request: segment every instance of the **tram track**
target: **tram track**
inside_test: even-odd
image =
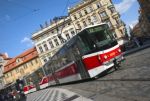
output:
[[[111,81],[150,81],[150,78],[145,78],[147,79],[140,78],[142,79],[136,78],[138,79],[105,79],[101,80],[103,79],[99,80],[95,80],[98,81],[106,81],[104,82]]]

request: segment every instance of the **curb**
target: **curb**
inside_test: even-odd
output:
[[[144,45],[140,47],[136,48],[133,49],[122,53],[124,54],[122,55],[126,56],[139,51],[150,47],[150,44],[146,44],[148,45]]]

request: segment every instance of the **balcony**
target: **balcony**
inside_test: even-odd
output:
[[[113,18],[120,17],[120,15],[117,11],[113,13],[112,12],[112,16]]]
[[[104,16],[101,16],[101,20],[104,21],[110,18],[109,17],[108,15]]]
[[[124,26],[124,24],[121,20],[117,25],[116,23],[116,27],[119,28],[122,26]]]

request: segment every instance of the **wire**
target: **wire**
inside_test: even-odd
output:
[[[39,9],[34,9],[23,4],[13,1],[9,1],[10,4],[11,2],[11,4],[19,6],[29,10],[31,11],[27,13],[20,16],[13,18],[15,19],[8,20],[4,22],[2,22],[0,23],[12,22],[17,20],[21,18],[23,18],[35,12],[39,11]],[[9,9],[5,8],[3,8],[4,10],[9,11]],[[9,3],[7,1],[9,0],[2,0],[7,3]],[[1,17],[0,20],[5,18],[3,17]],[[1,15],[2,15],[2,14],[1,13]]]
[[[34,9],[23,4],[13,1],[9,1],[10,4],[11,2],[11,4],[19,6],[30,10],[34,10]]]
[[[67,8],[70,2],[68,1],[70,0],[67,0],[66,5],[62,13],[62,16],[65,12],[65,11]]]

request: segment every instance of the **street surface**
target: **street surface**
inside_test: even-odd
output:
[[[91,99],[95,101],[150,101],[150,48],[148,48],[143,50],[142,50],[124,57],[127,59],[122,63],[122,64],[119,70],[118,71],[114,71],[113,68],[109,73],[109,74],[101,78],[95,79],[97,80],[92,80],[85,82],[68,85],[65,85],[57,87],[57,88],[66,89],[70,91],[74,92],[81,96]],[[55,88],[47,88],[49,89],[42,90],[35,93],[29,94],[27,97],[27,101],[62,101],[66,101],[63,99],[65,99],[70,97],[74,95],[69,96],[70,93],[58,94],[59,93],[55,91],[55,95],[54,96],[54,92],[50,91],[50,90]],[[83,99],[81,100],[75,100],[78,101],[89,101],[84,99]],[[56,99],[59,94],[60,95],[62,96],[58,98],[59,99]],[[37,98],[38,96],[40,100],[36,100]],[[66,100],[68,101],[76,101],[74,100]],[[49,100],[51,99],[55,99],[57,100]],[[41,93],[44,91],[45,91],[45,93]],[[36,98],[33,96],[34,94],[36,97]],[[31,99],[35,99],[33,100],[30,99],[33,98]]]
[[[50,88],[42,90],[29,94],[29,96],[28,94],[26,101],[91,101],[93,100],[84,97],[80,95],[70,91],[64,89],[58,88]]]

